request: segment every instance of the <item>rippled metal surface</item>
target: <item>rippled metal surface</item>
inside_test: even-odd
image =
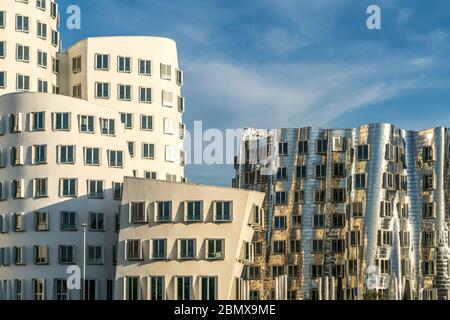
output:
[[[417,131],[400,130],[389,124],[371,124],[352,129],[325,129],[314,127],[291,129],[277,129],[270,139],[272,144],[287,143],[288,154],[276,157],[275,167],[286,168],[286,179],[277,179],[276,174],[252,180],[252,174],[257,177],[258,163],[249,164],[242,160],[236,168],[235,187],[255,189],[266,192],[265,211],[267,228],[255,236],[255,242],[263,243],[264,251],[256,260],[256,265],[261,267],[260,277],[250,281],[250,288],[259,292],[261,299],[273,298],[275,279],[282,274],[288,274],[287,297],[298,299],[364,299],[376,297],[386,299],[448,299],[449,284],[448,263],[449,251],[447,210],[449,165],[447,128],[439,128]],[[365,188],[356,188],[356,176],[360,174],[365,174]],[[287,203],[276,203],[276,192],[287,192]],[[358,148],[368,146],[368,159],[358,159]],[[313,252],[313,240],[323,240],[323,252]],[[285,229],[274,226],[275,216],[287,219]],[[322,204],[315,201],[316,190],[324,190],[326,197]],[[298,152],[300,141],[308,141],[308,151],[305,155]],[[316,177],[316,165],[324,165],[327,171],[323,177]],[[323,214],[324,225],[313,225],[314,215]],[[297,166],[306,166],[306,177],[297,178]],[[353,213],[356,203],[361,203],[363,210],[361,218]],[[300,250],[291,253],[291,242],[300,239]],[[432,216],[424,216],[424,205],[432,203]],[[304,192],[304,202],[296,202],[295,194],[298,190]],[[343,175],[336,176],[333,172],[336,166],[345,169]],[[361,232],[358,240],[350,241],[350,232]],[[336,224],[335,218],[345,213],[345,222]],[[295,227],[293,220],[297,215],[301,215],[301,224]],[[323,151],[319,151],[319,141],[327,141]],[[339,138],[343,143],[342,150],[334,138]],[[280,242],[285,241],[284,250],[279,250]],[[351,268],[353,260],[357,260],[357,268]],[[425,189],[425,179],[430,183]],[[345,198],[339,196],[343,191]]]

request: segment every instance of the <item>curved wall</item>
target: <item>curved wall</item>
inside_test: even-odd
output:
[[[0,275],[3,298],[15,299],[14,279],[23,279],[23,298],[34,299],[32,279],[45,279],[45,298],[56,299],[55,279],[67,279],[66,268],[73,263],[64,264],[60,260],[59,245],[74,245],[74,263],[82,268],[83,258],[83,235],[81,224],[88,223],[87,246],[99,246],[103,248],[100,264],[89,264],[89,257],[87,268],[87,279],[95,280],[95,285],[90,294],[100,299],[107,299],[107,280],[114,280],[113,247],[117,239],[115,224],[116,216],[119,212],[120,198],[113,198],[113,182],[122,183],[124,175],[132,175],[125,141],[124,130],[117,112],[108,108],[64,96],[36,93],[9,94],[0,97],[1,123],[5,130],[0,139],[4,168],[0,169],[0,177],[6,196],[0,203],[0,212],[3,218],[3,231],[0,235],[0,247],[10,252],[4,255],[4,266],[0,266]],[[75,197],[64,197],[61,193],[60,178],[77,178],[77,191]],[[54,112],[70,113],[70,131],[56,131],[54,127],[55,120]],[[45,111],[45,129],[41,131],[30,131],[30,113]],[[75,147],[74,164],[62,164],[57,148],[62,145],[70,145]],[[61,211],[75,211],[75,231],[62,231]],[[79,115],[94,115],[94,133],[81,133],[79,126]],[[100,165],[85,165],[85,147],[100,148]],[[38,245],[48,245],[48,264],[36,265],[34,247]],[[34,155],[31,148],[35,145],[46,145],[46,163],[37,165],[32,163]],[[33,182],[34,178],[47,178],[47,196],[37,197],[33,192]],[[36,211],[48,212],[49,231],[36,231]],[[118,168],[109,166],[108,150],[123,151],[123,166]],[[116,124],[115,135],[102,135],[100,128],[101,119],[113,119]],[[10,132],[8,123],[11,114],[19,114],[22,120],[22,131],[15,133]],[[12,166],[11,147],[23,146],[23,165]],[[103,181],[103,195],[97,194],[92,198],[88,191],[88,180]],[[24,189],[23,198],[13,199],[12,180],[23,179]],[[103,228],[94,231],[91,213],[104,213]],[[14,246],[24,246],[24,265],[15,265]],[[14,213],[23,214],[23,230],[15,230]],[[79,299],[79,292],[71,292],[70,298]]]
[[[52,31],[57,32],[59,17],[58,11],[54,17],[51,14],[53,1],[46,0],[45,10],[37,7],[37,1],[31,1],[26,2],[18,1],[0,1],[0,12],[3,12],[5,19],[4,27],[0,27],[0,41],[3,42],[6,48],[4,57],[0,58],[0,72],[6,72],[6,83],[4,88],[0,88],[0,94],[5,94],[17,91],[22,91],[17,89],[17,75],[20,74],[29,76],[29,90],[24,90],[38,92],[38,80],[46,81],[48,90],[46,91],[51,93],[57,85],[57,75],[53,70],[53,62],[59,50],[59,34],[54,44],[52,44]],[[29,46],[29,62],[19,61],[17,57],[17,45]],[[28,17],[28,32],[18,31],[16,22],[17,16],[21,16]],[[38,50],[47,55],[47,66],[38,66]],[[38,36],[38,21],[46,26],[46,35]]]

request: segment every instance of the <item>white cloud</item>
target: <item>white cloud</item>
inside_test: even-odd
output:
[[[304,125],[325,125],[343,113],[402,95],[414,90],[425,88],[435,84],[424,71],[439,64],[431,57],[421,57],[408,60],[402,57],[374,59],[368,56],[365,60],[355,60],[349,59],[344,62],[316,62],[247,64],[213,60],[207,61],[195,59],[190,60],[186,72],[189,76],[188,93],[191,97],[201,97],[201,103],[209,109],[213,108],[218,114],[225,112],[233,114],[233,119],[222,119],[224,127],[254,126],[261,127],[298,127]]]

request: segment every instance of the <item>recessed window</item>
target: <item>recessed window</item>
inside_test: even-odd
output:
[[[99,246],[88,246],[87,249],[88,258],[87,260],[87,264],[92,265],[101,265],[104,263],[103,254],[103,247]]]
[[[135,202],[130,204],[130,222],[133,223],[144,223],[148,220],[147,219],[145,211],[145,202]]]
[[[43,23],[39,21],[37,23],[37,37],[44,39],[48,38],[47,37],[47,24]]]
[[[168,145],[169,146],[165,146],[165,161],[168,162],[176,162],[177,160],[177,151],[176,147]],[[170,181],[172,180],[167,180]]]
[[[150,76],[151,74],[151,67],[152,65],[150,60],[141,60],[140,58],[139,63],[139,74],[142,75]]]
[[[285,230],[286,228],[286,216],[277,216],[275,217],[274,218],[274,226],[275,230]]]
[[[423,274],[426,275],[435,275],[436,273],[435,265],[435,261],[433,260],[424,260],[422,264]]]
[[[355,174],[355,188],[358,189],[362,189],[366,188],[366,175],[365,173]]]
[[[304,165],[300,166],[297,166],[297,179],[306,179],[306,166]]]
[[[110,85],[109,83],[97,82],[96,85],[96,98],[103,99],[109,99],[110,95]]]
[[[59,44],[59,32],[55,30],[52,30],[52,35],[51,42],[54,47],[57,47]]]
[[[319,154],[325,154],[327,153],[328,141],[329,140],[323,139],[318,139],[316,142],[316,153]]]
[[[60,180],[60,193],[62,197],[76,197],[77,193],[77,179],[75,178],[64,178]]]
[[[5,58],[6,56],[6,41],[0,41],[0,58]]]
[[[343,228],[345,225],[345,214],[341,213],[333,213],[331,216],[331,227],[334,228]]]
[[[427,173],[423,175],[422,182],[423,190],[426,191],[435,189],[434,173]]]
[[[25,217],[23,213],[13,213],[12,216],[12,220],[13,224],[12,228],[14,232],[21,232],[25,231]]]
[[[25,247],[23,246],[17,246],[13,247],[14,251],[13,250],[14,256],[14,264],[17,265],[24,265],[26,264],[25,255]]]
[[[207,259],[210,260],[216,260],[225,259],[224,248],[225,250],[225,240],[223,239],[207,239]]]
[[[392,231],[388,230],[379,230],[378,233],[378,241],[377,241],[379,246],[392,246]]]
[[[34,261],[36,265],[44,265],[49,263],[48,256],[48,246],[46,245],[35,245],[34,248]]]
[[[184,78],[183,71],[182,71],[178,69],[176,69],[176,81],[177,85],[182,86],[184,82]]]
[[[173,107],[174,103],[174,97],[173,92],[171,92],[163,90],[162,93],[162,105],[166,107]]]
[[[152,242],[152,259],[166,259],[167,257],[167,240],[165,239],[153,239]]]
[[[325,215],[323,214],[318,213],[313,215],[313,228],[324,228],[325,224]]]
[[[431,219],[435,218],[435,208],[434,203],[430,202],[431,203],[424,203],[422,209],[422,213],[423,219]]]
[[[20,91],[29,91],[30,89],[30,76],[21,74],[17,74],[17,90]]]
[[[101,121],[102,126],[101,131],[103,135],[114,135],[115,133],[115,120],[113,119],[106,119],[102,118]]]
[[[117,182],[113,182],[113,199],[116,200],[122,200],[123,184],[124,183]],[[117,230],[119,230],[118,228]]]
[[[56,74],[59,74],[59,59],[57,58],[52,57],[52,72]]]
[[[119,84],[118,87],[118,100],[125,101],[131,101],[132,97],[132,86],[130,85],[123,85]]]
[[[151,103],[152,101],[152,89],[147,87],[141,87],[139,88],[140,96],[140,102],[143,103]]]
[[[286,250],[286,245],[285,241],[274,241],[273,244],[273,253],[277,255],[284,254]]]
[[[202,220],[202,201],[189,201],[185,204],[187,205],[186,220],[187,221],[189,222],[200,221]]]
[[[185,98],[180,96],[178,96],[178,111],[180,112],[184,112],[185,110]]]
[[[157,210],[156,221],[159,222],[166,222],[171,221],[172,213],[172,202],[170,201],[164,201],[160,202],[157,202]]]
[[[394,176],[392,173],[386,172],[384,173],[383,174],[383,179],[382,184],[383,188],[388,189],[393,189],[394,187]]]
[[[61,231],[75,231],[77,230],[76,225],[76,221],[77,213],[73,211],[64,211],[62,212],[61,213]]]
[[[156,180],[157,178],[157,172],[153,171],[144,171],[144,178],[147,179],[152,180]]]
[[[30,60],[30,48],[31,47],[18,44],[17,43],[16,50],[16,57],[17,61],[25,62],[29,62]]]
[[[33,112],[29,115],[31,115],[31,131],[41,131],[45,130],[45,112]]]
[[[381,201],[380,204],[380,217],[391,217],[392,215],[392,203],[388,201]]]
[[[323,240],[319,239],[314,239],[316,240],[312,240],[312,253],[323,253],[324,251],[324,245]]]
[[[170,80],[171,80],[171,67],[170,65],[162,64],[161,62],[160,67],[160,73],[161,79]]]
[[[0,11],[0,28],[4,28],[6,25],[6,11]]]
[[[101,199],[103,198],[103,194],[104,184],[103,180],[88,180],[88,197],[91,198],[97,199]]]
[[[89,219],[90,222],[89,227],[90,231],[105,231],[104,218],[104,214],[102,213],[98,213],[90,212],[89,215],[90,218]]]
[[[32,163],[35,165],[45,164],[47,163],[46,159],[47,149],[47,145],[34,145],[32,150]]]
[[[278,153],[280,156],[284,156],[288,155],[288,143],[286,142],[280,142],[278,145]]]
[[[96,166],[100,165],[100,148],[96,148],[86,147],[84,151],[85,153],[85,164],[88,165],[92,165]]]
[[[58,157],[60,165],[61,164],[74,164],[75,162],[75,146],[72,145],[68,146],[66,145],[65,147],[64,145],[58,147],[59,151],[58,153],[59,157]]]
[[[72,87],[73,90],[72,91],[72,96],[75,98],[81,99],[82,97],[82,88],[81,84],[78,84]]]
[[[118,72],[124,72],[128,73],[131,72],[131,58],[129,57],[118,57]]]
[[[318,179],[325,179],[326,177],[326,165],[321,164],[319,165],[315,165],[315,178]]]
[[[276,179],[279,180],[287,180],[287,167],[280,167],[277,172]]]
[[[275,204],[278,205],[285,205],[287,202],[287,193],[284,191],[279,191],[275,192]]]
[[[142,158],[147,159],[154,159],[155,155],[154,144],[146,143],[142,143]]]
[[[174,134],[175,132],[175,121],[172,119],[168,118],[164,118],[163,121],[163,130],[164,134]]]
[[[140,239],[135,239],[131,240],[126,240],[126,259],[131,261],[136,260],[142,260],[143,257],[142,252],[142,244]]]
[[[191,300],[192,298],[193,286],[192,280],[193,282],[192,277],[186,276],[180,276],[176,277],[176,300]]]
[[[6,86],[6,72],[4,71],[0,71],[0,88],[5,88]]]
[[[125,129],[132,129],[133,127],[133,114],[131,113],[120,113],[121,123],[124,125]]]
[[[323,203],[325,202],[325,198],[326,194],[325,190],[317,189],[315,190],[314,191],[314,202],[317,203]]]
[[[123,166],[123,151],[112,150],[108,150],[108,161],[109,167],[122,168]]]
[[[59,131],[66,131],[70,130],[70,113],[66,112],[62,113],[56,113],[52,114],[54,115],[53,121],[54,119],[54,130]]]
[[[36,6],[37,8],[45,11],[46,9],[46,0],[36,0]]]
[[[81,115],[79,119],[80,123],[80,132],[87,133],[94,133],[94,116],[85,115]]]
[[[218,222],[227,222],[232,220],[232,202],[230,201],[216,201],[215,204],[215,221]]]
[[[75,262],[75,247],[71,245],[59,245],[59,263],[62,264],[74,264]]]
[[[45,300],[46,298],[46,284],[45,279],[32,279],[32,295],[34,300]]]
[[[344,203],[346,200],[346,196],[345,191],[347,191],[343,188],[333,188],[331,191],[332,198],[331,201],[333,202],[340,203]]]
[[[370,155],[369,154],[370,150],[370,146],[368,145],[359,145],[357,151],[358,160],[361,161],[365,161],[369,160]]]
[[[334,253],[344,253],[345,251],[345,239],[332,239],[331,242],[331,252]]]
[[[29,32],[29,17],[21,15],[16,15],[16,31],[25,32]]]
[[[81,59],[81,55],[73,58],[72,59],[72,73],[77,73],[81,72],[82,64],[81,66],[82,62]]]
[[[50,16],[54,19],[56,19],[58,10],[58,6],[56,2],[54,1],[49,2],[51,3],[50,9],[51,7]]]
[[[143,130],[153,130],[153,116],[149,115],[140,115],[140,122],[141,124],[140,129]]]
[[[13,180],[11,181],[12,195],[13,199],[23,199],[24,197],[25,192],[24,187],[25,189],[24,181],[23,179],[19,179],[17,180]]]
[[[333,166],[333,178],[344,178],[345,176],[345,165],[342,163],[334,163]]]
[[[135,155],[136,143],[133,141],[128,141],[127,144],[128,150],[128,154],[129,152],[130,157],[134,157]]]
[[[180,239],[179,242],[179,259],[195,259],[196,255],[196,239]]]
[[[109,63],[110,56],[106,54],[97,54],[95,55],[96,63],[95,65],[97,70],[109,70],[110,66],[110,61]]]
[[[48,196],[48,190],[47,192],[48,184],[48,179],[46,178],[37,178],[35,179],[34,180],[34,196],[35,198],[46,197]]]
[[[35,219],[35,231],[50,231],[49,216],[48,212],[40,211],[38,211],[34,213]]]
[[[47,93],[48,93],[48,81],[43,81],[45,80],[38,79],[38,92]]]
[[[422,147],[422,152],[423,160],[427,162],[436,160],[435,159],[435,156],[433,146],[424,146],[426,147]]]

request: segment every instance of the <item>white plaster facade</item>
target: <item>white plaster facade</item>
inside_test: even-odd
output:
[[[183,124],[184,100],[181,96],[183,73],[179,70],[176,43],[170,39],[155,37],[106,37],[85,39],[61,53],[58,30],[59,15],[57,2],[49,0],[16,1],[0,2],[0,155],[1,200],[0,205],[0,299],[79,299],[82,292],[66,290],[67,267],[74,264],[81,267],[83,262],[83,238],[81,224],[88,223],[87,245],[101,247],[90,252],[99,256],[98,262],[90,263],[88,247],[86,299],[112,299],[114,290],[116,230],[119,226],[116,217],[120,206],[119,187],[125,175],[184,182]],[[74,178],[76,182],[65,180],[69,189],[76,184],[76,193],[68,198],[61,194],[62,178]],[[102,98],[97,95],[99,83],[108,92]],[[69,218],[62,219],[62,212],[76,212]],[[98,190],[89,196],[89,185]],[[122,125],[122,120],[133,119],[126,125]],[[36,255],[35,246],[49,246],[39,249]],[[100,163],[88,164],[88,158]],[[93,230],[91,224],[96,224],[99,230]],[[59,246],[74,246],[70,250]],[[99,53],[108,58],[98,58]],[[35,192],[45,189],[45,194]],[[163,91],[167,93],[163,102]],[[108,150],[121,152],[112,154]]]
[[[126,177],[124,181],[124,191],[121,214],[121,225],[118,246],[118,261],[115,288],[115,299],[121,300],[136,299],[141,300],[164,299],[174,300],[178,299],[189,300],[212,299],[231,300],[248,298],[248,291],[242,277],[244,265],[252,262],[254,254],[253,247],[251,243],[255,228],[263,229],[262,208],[264,193],[246,190],[193,184],[146,180]],[[185,256],[183,247],[188,244],[185,240],[191,241],[192,255]],[[169,210],[165,219],[161,220],[163,203]],[[143,203],[139,210],[135,210],[139,203]],[[228,216],[224,204],[228,202]],[[193,208],[195,202],[198,209]],[[183,286],[179,281],[185,281]]]

